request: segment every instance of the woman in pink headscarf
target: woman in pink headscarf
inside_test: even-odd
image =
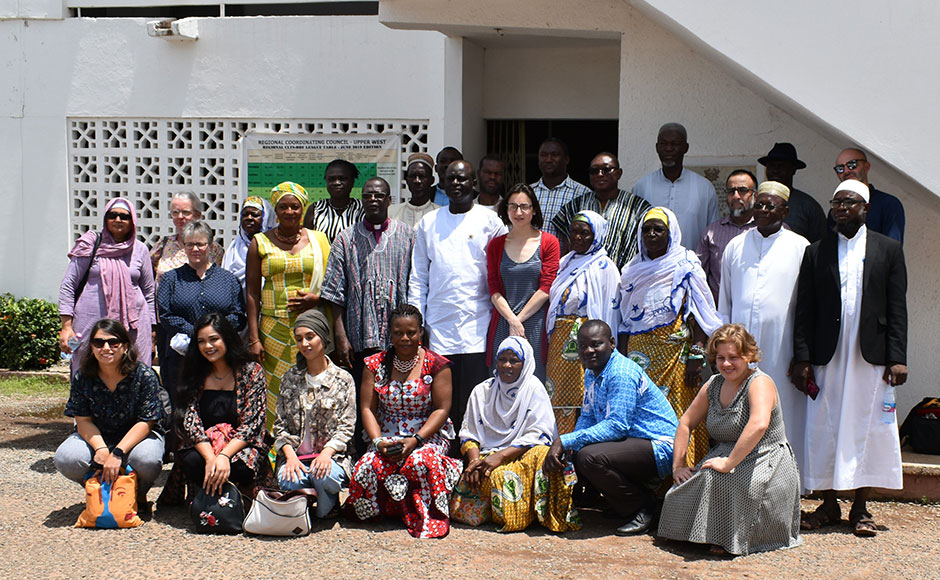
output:
[[[82,354],[87,347],[87,333],[94,323],[103,317],[117,320],[127,329],[139,353],[139,360],[150,366],[152,359],[152,328],[155,323],[153,270],[147,246],[136,239],[136,214],[130,202],[117,197],[108,203],[104,211],[104,227],[101,232],[87,231],[77,241],[69,254],[70,262],[61,286],[58,304],[62,325],[59,335],[60,349],[66,353],[78,353],[72,360],[72,373],[76,370]]]

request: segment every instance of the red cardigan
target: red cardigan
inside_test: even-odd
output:
[[[558,271],[560,256],[560,245],[558,239],[550,233],[542,232],[539,250],[542,264],[539,279],[539,290],[549,293]],[[500,269],[501,261],[504,255],[506,235],[502,235],[491,240],[487,248],[487,277],[490,296],[499,293],[505,297],[504,285],[501,278]],[[496,326],[501,315],[494,305],[487,334],[487,364],[492,368],[494,355],[493,350],[499,345],[494,345]],[[547,337],[543,331],[541,338],[543,358],[542,363],[547,352]]]

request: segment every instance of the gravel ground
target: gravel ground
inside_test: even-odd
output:
[[[889,502],[871,504],[876,520],[887,528],[872,539],[856,539],[845,526],[804,535],[804,544],[799,548],[729,560],[711,557],[703,547],[655,540],[652,536],[621,538],[609,535],[615,523],[596,512],[583,512],[584,530],[559,536],[534,528],[522,533],[498,534],[493,527],[471,528],[456,525],[446,539],[414,540],[394,521],[367,525],[338,520],[318,523],[310,536],[297,539],[203,536],[191,533],[185,509],[157,510],[150,522],[131,530],[93,530],[72,528],[83,506],[81,489],[55,473],[52,458],[55,448],[71,429],[70,422],[61,418],[62,399],[0,397],[0,461],[9,467],[0,474],[0,578],[297,578],[322,577],[345,578],[650,578],[940,578],[940,506]],[[804,500],[804,509],[812,509],[819,502]],[[159,486],[149,494],[152,500],[159,494]]]

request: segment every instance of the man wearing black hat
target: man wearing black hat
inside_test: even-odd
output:
[[[809,194],[793,187],[793,176],[797,170],[805,168],[806,164],[798,159],[796,149],[790,142],[776,143],[769,153],[757,161],[766,167],[766,177],[768,181],[774,181],[784,184],[790,189],[789,208],[789,213],[784,222],[790,230],[804,237],[811,243],[817,241],[822,238],[826,230],[826,216],[820,204]]]

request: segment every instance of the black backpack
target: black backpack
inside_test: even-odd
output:
[[[907,441],[915,452],[925,454],[940,455],[940,397],[926,397],[909,412],[900,429],[900,433],[902,445]]]

